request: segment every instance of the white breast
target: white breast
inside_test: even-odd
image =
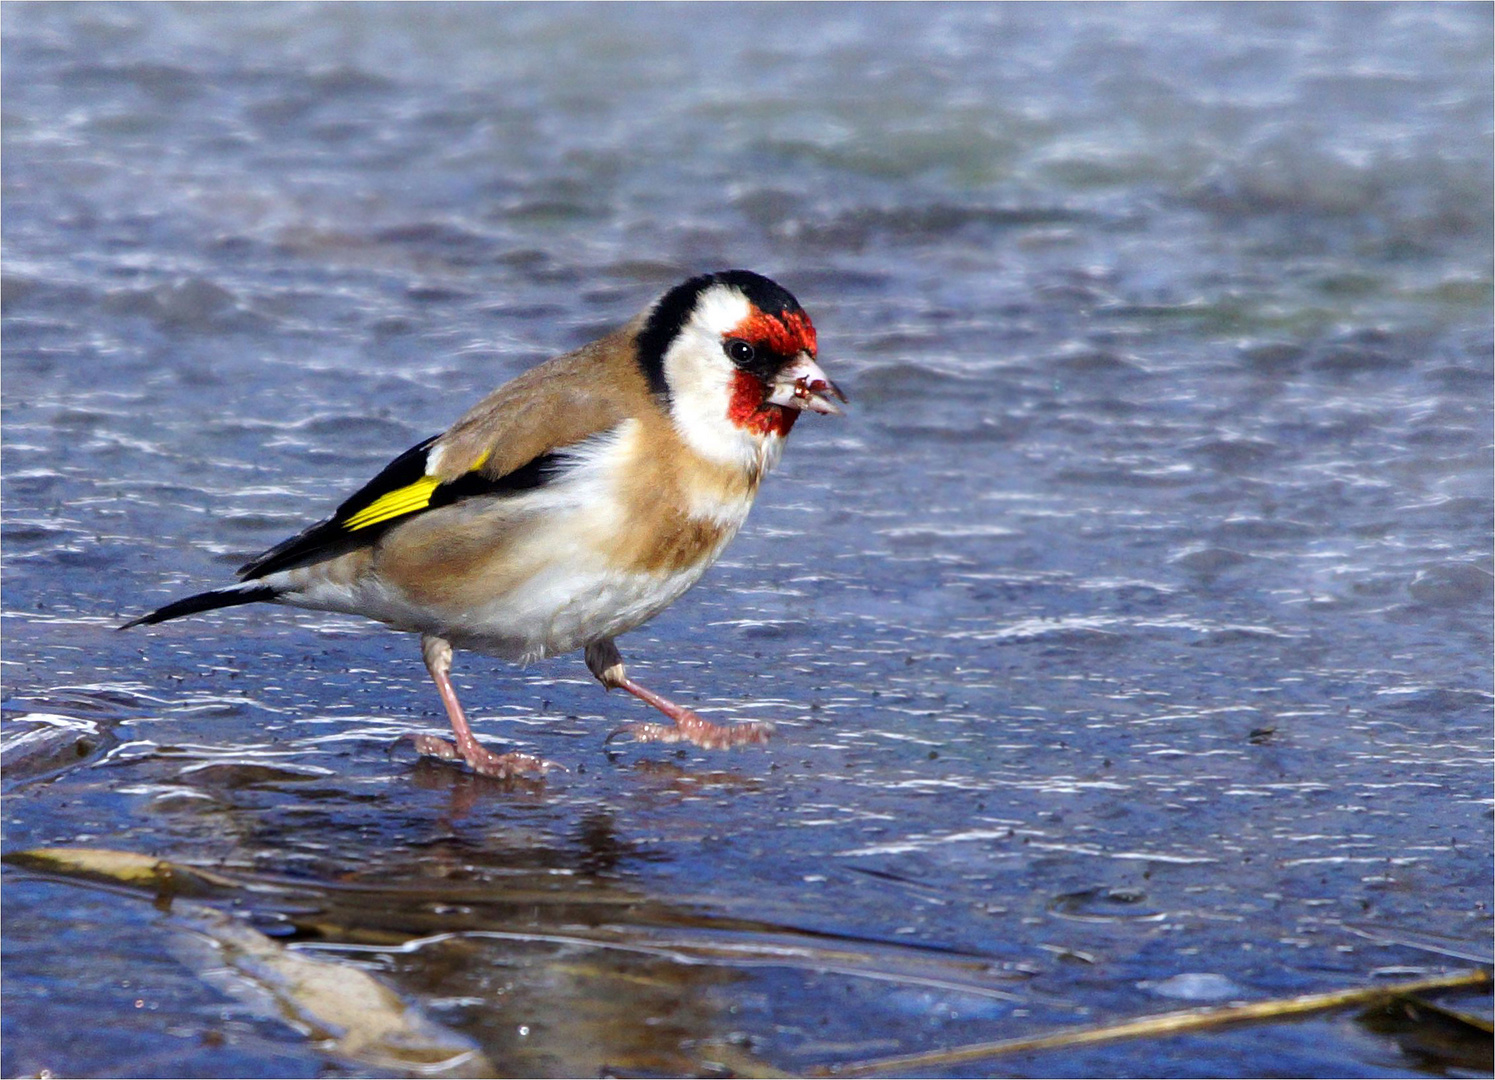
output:
[[[462,631],[450,635],[455,645],[523,662],[572,651],[598,640],[614,637],[645,623],[675,601],[699,579],[710,561],[673,573],[623,573],[597,570],[594,565],[560,558],[519,588],[471,613]]]

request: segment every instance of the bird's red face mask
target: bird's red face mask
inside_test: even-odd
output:
[[[804,311],[786,311],[771,315],[756,310],[726,336],[728,341],[741,340],[763,355],[780,358],[779,364],[761,377],[748,369],[735,372],[730,418],[737,424],[764,433],[787,434],[801,410],[825,414],[839,414],[843,411],[831,398],[846,402],[846,397],[815,361],[817,346],[815,330]]]

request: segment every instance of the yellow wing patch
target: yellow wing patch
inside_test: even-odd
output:
[[[385,494],[343,522],[343,528],[354,531],[423,509],[428,505],[432,494],[442,481],[432,476],[425,476],[413,483]]]
[[[342,522],[342,527],[349,531],[355,531],[423,510],[429,505],[433,493],[444,482],[436,476],[427,475],[409,484],[386,493]],[[489,452],[484,452],[467,471],[474,471],[482,466],[489,457]]]

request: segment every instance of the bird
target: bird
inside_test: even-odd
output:
[[[626,723],[608,735],[716,749],[768,741],[774,726],[764,720],[719,725],[637,683],[629,675],[614,639],[655,617],[696,583],[738,531],[801,412],[840,415],[847,397],[819,366],[815,327],[793,294],[771,279],[748,270],[724,270],[691,277],[668,290],[620,329],[520,374],[480,400],[446,430],[401,453],[325,518],[242,565],[238,583],[187,596],[123,624],[122,630],[257,601],[362,616],[419,636],[422,658],[444,706],[455,742],[427,734],[412,737],[417,751],[501,779],[543,773],[557,764],[517,750],[497,754],[477,741],[451,681],[454,649],[525,663],[582,649],[589,672],[608,690],[622,689],[657,709],[669,722]]]

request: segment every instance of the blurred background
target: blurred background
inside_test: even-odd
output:
[[[1491,834],[1492,17],[1490,5],[51,5],[3,5],[3,531],[5,848],[108,847],[215,869],[240,884],[198,910],[5,867],[4,1075],[403,1075],[418,1067],[546,1076],[789,1071],[1178,1008],[1362,985],[1488,962]],[[398,737],[447,726],[412,640],[352,619],[256,607],[120,635],[116,624],[179,595],[229,581],[238,563],[324,515],[390,459],[522,369],[615,327],[684,275],[731,266],[760,270],[793,290],[817,324],[823,364],[852,398],[847,419],[803,421],[743,533],[698,589],[621,645],[642,680],[717,719],[776,719],[773,745],[723,754],[602,743],[643,706],[602,694],[576,657],[525,668],[459,655],[456,681],[481,737],[567,762],[571,773],[516,787],[413,758]],[[1004,1060],[1012,1075],[1380,1075],[1488,1071],[1488,1050],[1376,1014]],[[278,974],[289,956],[380,975],[427,1034],[359,1049]],[[265,936],[254,963],[214,909]]]

